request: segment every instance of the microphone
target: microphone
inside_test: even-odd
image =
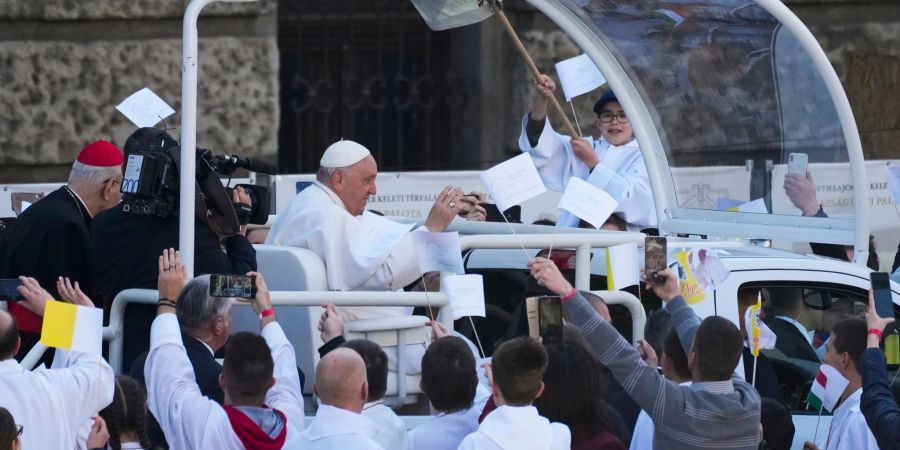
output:
[[[265,162],[235,155],[228,156],[218,156],[227,163],[231,164],[235,167],[245,168],[250,171],[271,175],[278,174],[278,168]]]

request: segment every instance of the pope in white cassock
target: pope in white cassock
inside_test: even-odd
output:
[[[603,95],[593,107],[597,117],[595,123],[602,137],[598,140],[571,137],[560,134],[553,130],[547,118],[547,102],[557,87],[550,77],[543,75],[534,97],[531,112],[524,117],[519,143],[520,149],[530,154],[547,189],[563,192],[570,177],[577,177],[603,190],[619,203],[615,211],[628,225],[629,231],[657,226],[657,221],[652,192],[643,158],[627,117],[611,90]],[[557,226],[577,227],[581,219],[566,211],[562,211]]]
[[[408,232],[411,226],[405,226],[365,211],[369,197],[376,194],[377,163],[367,148],[353,141],[343,140],[328,146],[321,159],[315,182],[296,195],[285,213],[280,214],[270,230],[265,244],[302,247],[311,250],[322,259],[326,268],[328,289],[343,291],[362,290],[375,291],[398,290],[416,281],[421,275],[412,238]],[[423,225],[428,231],[437,232],[444,231],[458,212],[468,212],[483,216],[475,203],[458,188],[447,186],[439,194]],[[411,308],[378,306],[341,307],[347,321],[406,315],[411,314]],[[428,329],[423,327],[422,342],[410,342],[407,348],[409,374],[414,374],[420,371],[419,362],[427,344]],[[395,349],[386,347],[390,370],[397,371]]]

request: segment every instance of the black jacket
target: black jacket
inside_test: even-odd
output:
[[[885,356],[881,349],[871,348],[863,352],[860,359],[861,367],[862,387],[863,391],[860,404],[860,408],[866,420],[868,426],[877,441],[879,448],[886,449],[900,449],[900,408],[894,398],[888,379],[888,374]]]
[[[78,282],[83,291],[94,298],[93,284],[89,271],[93,257],[89,235],[92,220],[90,214],[78,198],[66,187],[62,187],[36,202],[22,213],[0,236],[0,278],[15,278],[22,275],[34,277],[54,298],[59,298],[56,286],[57,277],[64,276]],[[11,302],[9,311],[18,319],[20,331],[24,332],[20,355],[24,356],[33,345],[34,341],[28,333],[40,333],[41,318]]]
[[[760,353],[758,357],[755,380],[753,380],[754,362],[754,358],[751,349],[745,346],[743,349],[743,360],[745,380],[749,382],[755,381],[754,386],[761,397],[768,398],[776,401],[780,404],[784,404],[783,396],[774,366],[764,354]]]
[[[178,248],[179,222],[178,217],[161,218],[124,213],[121,205],[97,215],[91,230],[91,241],[95,256],[92,272],[108,314],[112,302],[120,291],[131,288],[157,289],[158,259],[165,248]],[[195,227],[194,275],[217,273],[242,275],[257,268],[255,251],[250,243],[244,236],[238,235],[227,238],[221,243],[209,226],[198,222]],[[132,304],[125,309],[124,329],[123,367],[130,367],[138,356],[149,349],[150,328],[156,313],[156,305]]]
[[[781,351],[787,356],[793,358],[799,358],[819,363],[820,361],[814,350],[805,336],[792,324],[782,319],[776,317],[767,322],[768,327],[777,335],[776,348]]]

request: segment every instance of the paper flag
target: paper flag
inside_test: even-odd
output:
[[[485,317],[485,302],[482,275],[476,274],[469,274],[467,275],[454,275],[445,277],[441,279],[441,289],[447,296],[453,312],[453,319],[456,320],[462,317],[469,316]]]
[[[633,242],[629,243],[608,247],[606,253],[607,277],[607,291],[619,290],[626,287],[639,284],[640,280],[640,271],[637,244]]]
[[[809,394],[808,393],[807,402],[810,408],[817,410],[823,408],[829,411],[833,410],[849,382],[846,378],[842,376],[838,370],[827,364],[821,364],[815,378]]]
[[[569,101],[573,98],[591,91],[605,84],[606,80],[602,74],[586,53],[581,55],[561,61],[555,64],[556,70],[560,80],[560,84],[567,101]]]
[[[359,219],[359,225],[356,231],[351,247],[351,253],[354,257],[367,259],[383,257],[410,231],[415,224],[411,223],[405,224],[393,221],[366,211]]]
[[[115,108],[124,115],[139,128],[148,127],[152,127],[176,112],[167,103],[149,89],[145,87],[130,96]]]
[[[451,272],[459,274],[465,274],[461,253],[459,236],[457,232],[431,232],[424,230],[418,230],[411,234],[415,247],[421,273],[434,271],[443,272]]]
[[[76,305],[51,300],[47,302],[44,314],[40,342],[49,347],[65,349],[87,353],[100,354],[102,339],[102,332],[103,310],[96,308]]]
[[[479,22],[491,16],[493,12],[487,2],[479,8],[479,2],[472,0],[410,0],[431,30],[437,31],[460,27]]]
[[[568,182],[564,192],[559,202],[558,207],[567,211],[597,228],[601,227],[615,210],[618,205],[615,199],[604,191],[579,178],[571,177]]]
[[[731,272],[721,261],[716,255],[716,251],[703,248],[697,248],[692,250],[688,254],[688,259],[693,276],[702,288],[708,290],[715,290],[727,277]]]
[[[480,177],[482,182],[486,187],[489,193],[501,212],[546,192],[546,188],[538,173],[530,155],[526,153],[522,154],[497,165],[481,173]]]
[[[759,349],[770,349],[775,347],[777,338],[773,331],[763,322],[760,320],[761,300],[758,300],[757,304],[749,306],[746,310],[744,316],[745,329],[748,333],[751,351],[754,357],[759,357]]]
[[[764,199],[760,198],[737,206],[736,208],[737,212],[748,213],[768,214],[769,213],[764,201]],[[733,211],[735,208],[729,208],[728,211]]]
[[[687,251],[678,252],[676,258],[679,264],[679,277],[681,294],[688,304],[695,304],[703,301],[706,297],[705,289],[699,284],[693,274],[689,260],[689,256]]]

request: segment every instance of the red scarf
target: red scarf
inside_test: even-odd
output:
[[[257,450],[281,450],[286,440],[287,426],[287,420],[284,414],[276,409],[271,409],[282,418],[284,425],[278,436],[272,438],[244,413],[230,405],[225,405],[223,407],[230,421],[232,428],[245,448]]]

